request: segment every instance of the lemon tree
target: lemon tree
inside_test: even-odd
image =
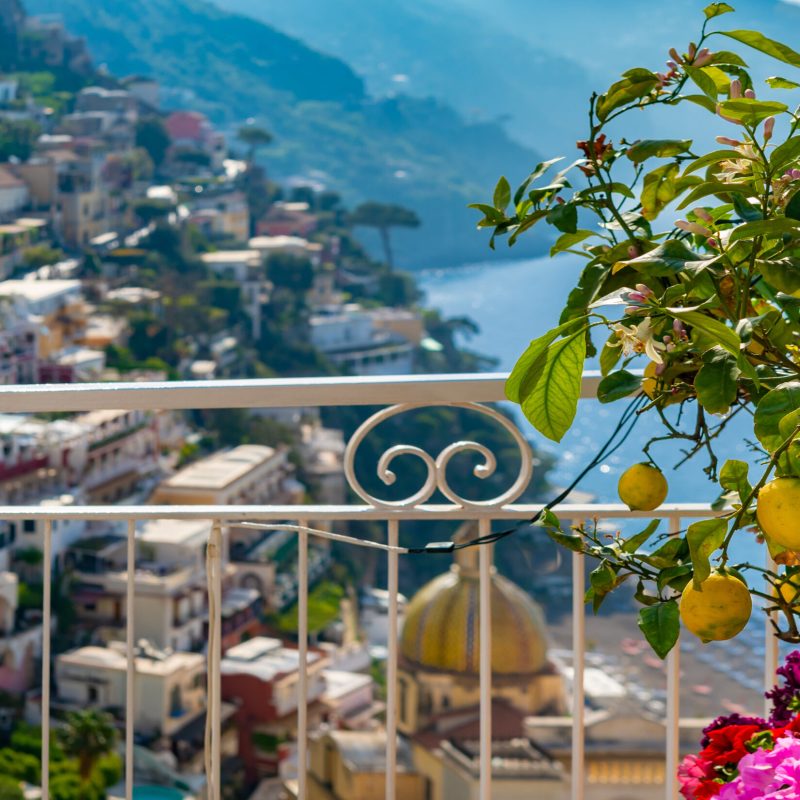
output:
[[[584,360],[598,356],[602,374],[597,393],[600,403],[626,402],[625,419],[652,418],[644,448],[645,465],[634,465],[620,479],[620,496],[633,509],[655,509],[667,495],[658,473],[659,442],[680,439],[685,459],[704,458],[707,476],[720,485],[719,517],[697,521],[679,534],[660,532],[656,521],[631,537],[601,535],[591,524],[566,532],[550,510],[539,520],[560,544],[598,559],[586,600],[596,608],[622,584],[632,584],[641,609],[639,624],[658,654],[664,656],[677,640],[680,625],[706,632],[696,617],[718,586],[763,597],[765,610],[783,610],[779,638],[800,643],[796,614],[800,604],[781,590],[800,553],[800,109],[800,54],[786,44],[728,23],[733,6],[717,1],[705,7],[694,42],[670,49],[664,67],[636,66],[589,100],[586,129],[574,160],[552,159],[536,165],[516,188],[503,176],[489,201],[472,205],[481,214],[477,227],[491,230],[490,247],[504,238],[510,246],[536,226],[549,225],[554,232],[550,254],[570,253],[586,259],[584,269],[565,301],[558,327],[534,337],[507,379],[506,394],[544,436],[560,442],[576,417]],[[624,135],[625,120],[655,107],[676,108],[689,105],[708,112],[718,133],[714,147],[700,148],[691,135],[637,141]],[[746,462],[719,458],[719,437],[733,416],[752,414],[754,450],[763,458],[760,473],[751,480]],[[729,548],[739,531],[758,527],[778,567],[766,572],[757,564],[729,564]],[[774,64],[774,74],[756,77],[746,61],[754,50]],[[733,565],[750,585],[730,576]]]

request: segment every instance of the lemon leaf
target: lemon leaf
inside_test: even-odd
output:
[[[678,606],[675,600],[670,600],[640,609],[638,623],[640,629],[656,654],[663,660],[677,642],[680,631],[679,613]]]
[[[709,559],[713,552],[722,545],[727,531],[727,521],[723,519],[709,519],[692,523],[687,530],[687,539],[694,568],[694,584],[698,586],[707,579],[711,571]]]

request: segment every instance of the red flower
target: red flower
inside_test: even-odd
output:
[[[800,737],[800,715],[796,715],[784,726],[777,728],[770,729],[774,740],[776,741],[780,738],[787,735],[792,735],[796,737]]]
[[[763,730],[757,725],[732,725],[712,731],[708,734],[709,744],[698,754],[702,760],[709,762],[714,766],[725,766],[729,764],[738,764],[741,758],[749,752],[746,747],[747,742],[756,734]]]

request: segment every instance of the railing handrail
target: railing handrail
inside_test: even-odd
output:
[[[79,412],[111,408],[123,410],[242,408],[289,408],[322,406],[389,405],[404,403],[431,405],[459,402],[498,402],[504,400],[505,373],[454,373],[431,375],[316,377],[203,381],[90,383],[82,384],[33,384],[0,387],[0,413]],[[601,375],[594,370],[583,373],[582,398],[594,398]]]

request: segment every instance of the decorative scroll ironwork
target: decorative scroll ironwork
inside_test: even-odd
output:
[[[497,467],[497,457],[483,444],[473,441],[457,441],[447,446],[435,457],[422,448],[414,445],[400,444],[390,447],[379,458],[376,471],[379,478],[388,486],[394,484],[397,477],[391,466],[395,458],[401,455],[413,455],[424,463],[427,473],[423,485],[407,498],[399,500],[387,500],[375,497],[364,488],[355,473],[355,458],[359,447],[371,431],[387,420],[402,414],[432,406],[428,404],[398,404],[381,410],[370,417],[356,430],[347,445],[344,462],[345,475],[350,486],[357,495],[370,505],[383,508],[411,508],[425,504],[438,489],[457,508],[489,509],[502,507],[517,500],[529,485],[533,472],[533,459],[529,444],[513,422],[493,408],[475,402],[455,402],[438,404],[446,407],[466,409],[489,417],[508,432],[518,447],[520,458],[520,468],[516,479],[510,488],[496,497],[486,500],[471,500],[462,496],[449,485],[447,477],[448,466],[453,457],[462,452],[477,452],[484,460],[473,468],[474,476],[483,480],[493,475]]]

